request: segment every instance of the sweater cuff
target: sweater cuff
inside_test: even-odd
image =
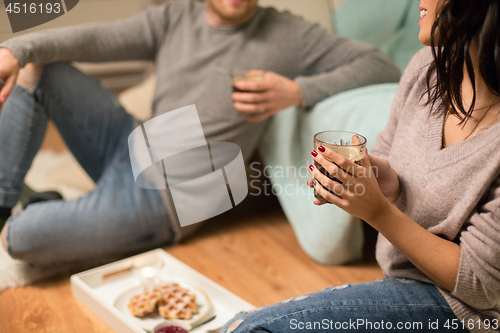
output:
[[[13,42],[13,39],[10,39],[1,44],[0,43],[0,48],[5,48],[12,52],[12,53],[18,61],[19,63],[20,68],[22,68],[26,66],[26,64],[30,62],[29,60],[29,56],[30,52],[28,47],[24,47],[18,44],[20,43],[16,42]]]
[[[306,108],[310,108],[320,101],[324,99],[323,94],[316,89],[315,85],[310,83],[310,79],[306,77],[299,77],[294,80],[298,83],[301,92],[302,100],[302,107]]]
[[[466,249],[462,249],[460,258],[459,267],[455,288],[451,294],[465,303],[474,308],[486,309],[492,306],[484,292],[483,286],[475,277],[473,272],[482,269],[479,267],[475,267],[475,261],[470,256]]]

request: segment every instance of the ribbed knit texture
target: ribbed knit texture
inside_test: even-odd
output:
[[[500,320],[500,133],[500,122],[469,139],[442,149],[442,134],[444,115],[433,112],[424,103],[426,97],[420,99],[426,88],[425,79],[428,64],[432,61],[430,48],[424,48],[411,61],[404,74],[394,101],[387,128],[378,137],[378,141],[370,153],[388,160],[399,175],[402,193],[395,204],[405,214],[434,234],[459,244],[461,249],[460,266],[455,290],[451,292],[438,288],[460,320],[475,320],[474,332],[488,332],[477,324],[478,319],[495,318]],[[391,277],[404,277],[434,283],[410,262],[380,234],[377,246],[377,259],[385,274]]]

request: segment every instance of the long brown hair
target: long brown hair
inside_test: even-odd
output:
[[[427,103],[432,105],[433,109],[440,113],[447,110],[461,118],[463,125],[470,119],[476,102],[476,96],[477,80],[470,53],[473,40],[477,37],[479,66],[480,74],[488,88],[496,95],[500,97],[500,0],[481,0],[477,1],[465,0],[441,0],[438,5],[437,16],[431,31],[431,46],[434,60],[429,67],[427,73],[427,91],[423,94],[428,96]],[[464,67],[473,85],[473,99],[468,111],[464,107],[461,96],[461,85],[464,78]]]

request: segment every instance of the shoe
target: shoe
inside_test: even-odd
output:
[[[0,230],[3,229],[4,225],[11,215],[11,209],[9,208],[4,208],[0,207]]]
[[[54,191],[49,191],[45,192],[37,192],[30,195],[25,199],[22,202],[22,208],[24,209],[31,204],[55,200],[61,200],[63,199],[62,195],[58,192]]]

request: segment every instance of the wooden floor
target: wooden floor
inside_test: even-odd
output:
[[[332,285],[370,281],[384,276],[373,258],[373,234],[371,232],[363,261],[348,265],[335,267],[322,266],[311,260],[300,248],[292,230],[280,208],[275,198],[249,198],[235,209],[209,221],[189,240],[181,244],[164,248],[168,252],[230,291],[256,306],[275,303],[288,298],[320,290]],[[82,332],[89,333],[96,332],[105,333],[114,332],[95,315],[87,309],[72,296],[69,283],[69,274],[24,287],[6,290],[0,293],[0,333],[28,333],[50,332],[55,333]],[[64,145],[53,140],[58,134],[50,127],[48,134],[49,139],[43,146],[58,151],[65,150]]]

